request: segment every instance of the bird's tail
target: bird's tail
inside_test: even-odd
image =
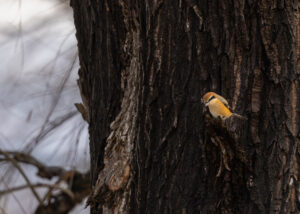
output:
[[[248,120],[248,118],[235,113],[232,113],[231,117],[232,116],[233,116],[243,120]]]

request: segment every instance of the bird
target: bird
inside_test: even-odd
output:
[[[215,118],[221,118],[223,121],[233,116],[243,120],[247,120],[247,118],[243,116],[236,113],[231,112],[228,102],[226,99],[219,95],[214,92],[207,92],[202,98],[202,102],[207,106],[211,115]]]

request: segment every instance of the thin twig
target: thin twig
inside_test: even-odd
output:
[[[52,185],[52,184],[39,183],[37,184],[33,184],[31,185],[32,187],[37,188],[45,187],[47,188],[56,189],[60,190],[65,193],[72,199],[74,198],[74,194],[68,189],[62,187],[56,184]],[[17,191],[19,191],[27,188],[31,186],[25,185],[23,185],[21,186],[15,187],[7,189],[3,191],[0,191],[0,194],[1,196],[7,194]]]
[[[14,198],[16,202],[19,206],[21,210],[22,210],[24,214],[27,214],[27,212],[19,200],[16,195],[12,192],[12,194],[11,194],[13,198]],[[7,189],[9,188],[7,184],[4,180],[0,181],[5,185]]]
[[[60,167],[46,166],[40,162],[32,156],[28,154],[20,152],[10,151],[5,151],[6,154],[10,155],[8,156],[13,156],[12,158],[17,161],[23,163],[32,165],[38,168],[38,174],[40,177],[50,179],[55,176],[59,176],[65,173],[65,171],[64,169]],[[5,155],[4,158],[0,158],[0,162],[3,161],[8,161],[11,159],[8,159]],[[3,150],[0,151],[2,151],[4,152]]]
[[[69,69],[66,73],[66,74],[63,78],[61,83],[57,89],[57,93],[55,97],[53,98],[53,102],[51,106],[50,110],[46,116],[46,118],[39,132],[35,138],[30,142],[28,144],[25,149],[26,154],[27,153],[31,153],[33,149],[37,146],[41,139],[44,134],[45,129],[46,129],[49,122],[50,122],[50,118],[52,115],[57,106],[58,103],[61,97],[62,92],[68,80],[71,75],[73,69],[75,65],[77,57],[78,57],[78,53],[76,53]]]
[[[3,152],[0,148],[0,154],[4,155],[6,159],[10,161],[15,167],[16,168],[17,168],[25,180],[27,184],[31,190],[32,192],[39,202],[40,203],[42,203],[42,201],[38,194],[35,190],[27,176],[24,172],[23,169],[22,169],[17,161],[9,156],[9,154],[4,151]]]

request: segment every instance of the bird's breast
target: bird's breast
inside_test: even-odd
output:
[[[217,118],[218,117],[224,118],[224,117],[226,118],[230,116],[231,116],[232,113],[231,112],[221,101],[216,98],[217,99],[212,100],[209,104],[208,106],[209,110],[213,117]]]

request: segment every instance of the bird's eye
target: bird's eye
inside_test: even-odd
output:
[[[209,102],[215,98],[215,96],[211,96],[208,101]]]

